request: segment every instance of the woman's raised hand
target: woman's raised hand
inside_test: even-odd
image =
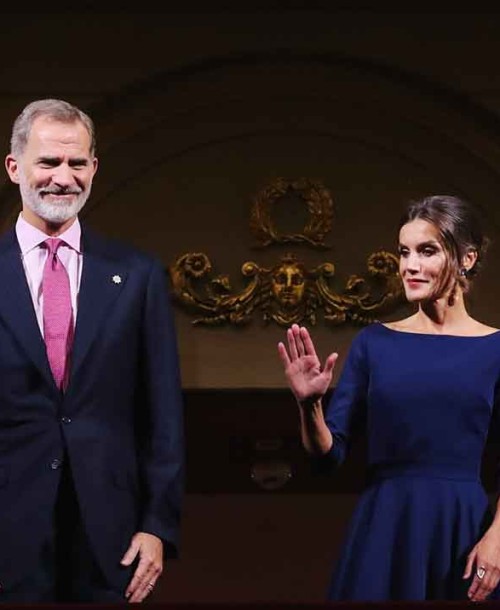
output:
[[[283,363],[288,383],[298,402],[304,404],[313,403],[320,399],[327,391],[331,383],[334,366],[338,356],[337,352],[330,354],[326,360],[323,369],[317,355],[313,342],[307,329],[294,324],[287,331],[287,339],[288,349],[281,341],[278,345],[278,352]]]

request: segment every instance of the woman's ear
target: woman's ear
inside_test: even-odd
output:
[[[477,249],[470,248],[466,253],[462,259],[462,268],[469,272],[473,268],[477,261],[478,257]]]

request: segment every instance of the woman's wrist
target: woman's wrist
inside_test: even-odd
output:
[[[322,409],[322,404],[321,397],[316,396],[314,397],[310,397],[302,399],[297,398],[297,402],[300,408],[304,410],[311,411],[317,409]]]

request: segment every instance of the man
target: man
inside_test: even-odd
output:
[[[69,602],[142,601],[151,592],[162,570],[163,556],[176,553],[183,470],[183,432],[176,343],[164,270],[157,260],[124,245],[104,240],[79,223],[78,214],[87,200],[97,167],[93,122],[87,115],[65,101],[48,99],[30,103],[15,121],[6,166],[11,181],[19,185],[23,207],[16,224],[0,241],[0,554],[0,602]]]

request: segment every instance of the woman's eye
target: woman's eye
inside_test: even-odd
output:
[[[424,255],[428,257],[433,255],[434,253],[435,255],[435,250],[432,248],[426,248],[422,251]]]

